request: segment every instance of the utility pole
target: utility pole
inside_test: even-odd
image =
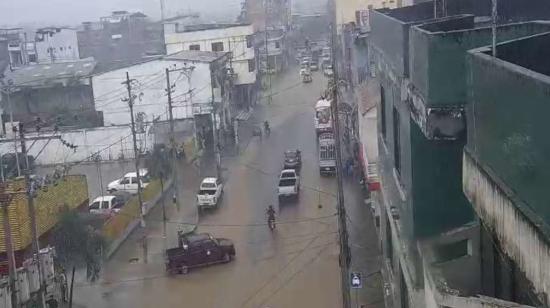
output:
[[[39,254],[40,252],[38,237],[37,232],[36,216],[34,204],[34,193],[33,184],[30,178],[30,172],[31,174],[30,166],[27,161],[25,168],[24,176],[25,182],[27,199],[31,229],[32,243],[33,253],[33,257],[37,265],[39,275],[40,287],[40,298],[42,305],[42,307],[46,307],[45,303],[44,286]],[[19,137],[21,144],[21,151],[26,158],[27,154],[26,143],[23,123],[19,123]]]
[[[16,277],[16,269],[11,229],[11,225],[9,221],[9,212],[8,207],[12,199],[12,195],[5,191],[7,184],[3,182],[0,186],[0,203],[2,207],[3,211],[3,226],[4,230],[6,251],[8,262],[9,284],[11,297],[12,307],[18,307],[17,296],[15,283]]]
[[[265,42],[266,64],[266,72],[268,80],[268,89],[269,87],[268,101],[267,99],[268,104],[271,104],[272,100],[272,85],[271,74],[269,70],[270,67],[269,62],[269,50],[268,33],[269,5],[269,4],[271,0],[265,0],[265,27],[264,25],[265,31]]]
[[[141,220],[141,227],[144,228],[146,227],[146,223],[144,217],[144,211],[142,197],[142,193],[141,176],[139,170],[140,158],[140,154],[138,149],[137,142],[135,124],[133,109],[135,96],[132,93],[131,84],[132,80],[130,80],[128,71],[126,73],[126,81],[121,83],[126,85],[127,87],[128,96],[127,101],[129,106],[131,119],[131,131],[133,140],[133,144],[135,159],[134,158],[135,165],[138,190],[137,194],[138,196],[139,210],[138,214]],[[126,98],[121,100],[126,101]]]
[[[2,92],[6,93],[10,119],[10,124],[13,128],[13,107],[11,101],[11,93],[13,84],[13,80],[8,80],[6,85],[1,79],[4,88]],[[19,161],[18,148],[18,140],[17,135],[14,131],[15,135],[13,140],[14,144],[15,155],[16,161],[17,175],[21,177],[21,170]]]
[[[496,48],[497,42],[497,29],[498,9],[498,3],[497,5],[498,0],[492,0],[492,54],[493,58],[497,58],[497,52]]]
[[[174,190],[173,199],[177,203],[179,199],[178,197],[177,172],[177,168],[176,153],[177,151],[175,143],[175,132],[173,114],[172,97],[171,95],[173,90],[171,89],[173,88],[170,81],[170,71],[167,67],[165,71],[166,73],[166,89],[168,101],[169,120],[170,130],[170,134],[169,141],[171,150],[170,154],[172,161],[172,186]]]
[[[339,260],[341,272],[342,293],[343,305],[344,308],[350,308],[351,301],[350,296],[350,287],[348,282],[351,257],[348,241],[348,236],[345,205],[342,178],[342,155],[340,129],[338,106],[338,72],[336,64],[335,54],[336,48],[335,44],[336,40],[336,15],[334,15],[334,21],[332,25],[331,45],[333,54],[332,61],[334,73],[332,87],[332,102],[333,126],[335,134],[336,152],[336,164],[337,186],[337,199],[339,242],[340,251]]]
[[[217,106],[215,101],[214,88],[212,86],[211,92],[212,114],[211,112],[213,127],[213,143],[216,162],[216,168],[217,178],[221,180],[221,158],[217,126]],[[216,79],[222,88],[223,84],[215,75],[215,81]],[[222,100],[223,103],[223,97]]]
[[[179,195],[178,185],[177,166],[177,156],[176,158],[177,148],[175,138],[175,129],[174,124],[173,109],[172,92],[175,85],[172,85],[170,79],[170,73],[173,72],[182,71],[186,76],[188,80],[189,98],[189,102],[191,105],[191,111],[192,109],[192,103],[191,74],[195,67],[185,65],[184,67],[170,70],[171,69],[166,68],[165,72],[166,76],[166,89],[167,95],[169,116],[170,134],[171,157],[173,166],[172,171],[172,186],[174,190],[173,199],[175,204],[180,200]]]

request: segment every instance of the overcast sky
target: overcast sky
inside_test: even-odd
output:
[[[155,19],[160,19],[160,0],[0,0],[0,26],[26,25],[39,26],[56,25],[75,26],[84,21],[97,21],[99,17],[109,15],[113,10],[141,11]],[[242,0],[165,0],[167,16],[173,16],[180,12],[190,11],[199,12],[205,21],[234,21],[239,13]],[[321,11],[325,8],[327,0],[292,0],[293,6],[299,11],[306,11],[312,13]]]
[[[140,11],[157,20],[160,16],[160,0],[0,0],[0,25],[27,24],[77,25],[84,21],[97,21],[100,16],[107,16],[112,11],[117,10]],[[191,10],[199,13],[207,19],[218,19],[223,18],[233,21],[239,13],[241,0],[165,0],[169,16],[181,11]]]

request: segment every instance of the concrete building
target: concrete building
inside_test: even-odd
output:
[[[168,103],[166,92],[166,69],[180,70],[170,73],[172,87],[173,117],[177,120],[194,119],[198,135],[204,136],[208,141],[212,141],[214,126],[219,130],[227,128],[231,123],[231,114],[228,93],[231,91],[226,68],[229,62],[229,53],[190,50],[185,50],[160,58],[94,75],[92,81],[96,109],[104,114],[105,126],[129,125],[130,121],[129,105],[120,99],[127,97],[126,86],[120,84],[126,81],[127,71],[133,82],[133,88],[136,99],[134,110],[138,120],[145,123],[169,120]]]
[[[175,22],[171,23],[164,23],[164,34],[167,54],[172,54],[181,51],[195,50],[213,52],[230,52],[230,58],[228,64],[228,68],[229,72],[232,76],[232,81],[235,87],[231,98],[237,107],[247,108],[254,104],[256,100],[257,90],[257,62],[255,54],[254,37],[254,31],[252,25],[248,24],[203,24],[187,25]]]
[[[472,126],[483,122],[488,129],[495,128],[483,118],[471,123],[464,113],[470,97],[467,83],[473,74],[467,71],[466,55],[468,50],[491,44],[491,29],[476,22],[479,18],[490,14],[490,1],[457,1],[447,1],[446,10],[434,9],[433,2],[389,10],[385,9],[371,11],[371,31],[369,41],[369,57],[373,59],[372,72],[378,92],[378,162],[381,190],[377,195],[380,218],[380,235],[384,258],[383,272],[387,307],[513,307],[518,304],[539,305],[529,285],[518,270],[512,270],[490,248],[491,238],[484,222],[480,223],[463,191],[463,173],[467,194],[483,221],[488,204],[479,194],[488,193],[488,187],[481,189],[479,171],[471,166],[466,169],[469,156],[465,154],[463,172],[463,149],[466,142],[466,121],[468,125],[468,144]],[[540,19],[548,10],[548,4],[541,1],[534,7],[525,8],[517,1],[498,1],[503,6],[498,19],[503,23],[497,29],[497,38],[500,42],[549,31],[549,25],[543,22],[511,23],[518,20]],[[540,273],[547,270],[534,271],[535,265],[531,268],[533,283],[539,286],[538,293],[547,290]],[[480,96],[488,108],[496,112],[495,104]],[[483,85],[479,84],[480,92],[499,93]],[[525,270],[527,259],[518,259],[519,269]],[[500,157],[495,148],[503,143],[494,141],[495,157]],[[510,93],[509,97],[515,101],[524,99]],[[434,16],[434,12],[443,12],[444,18]],[[485,217],[492,225],[496,218]],[[479,135],[489,138],[488,131]],[[502,171],[507,166],[501,161]],[[499,106],[498,114],[504,114]],[[515,86],[508,83],[509,90]],[[517,247],[511,251],[518,253]],[[505,135],[492,131],[499,136]]]
[[[103,71],[125,66],[137,62],[141,61],[152,55],[160,55],[164,54],[164,46],[162,34],[162,23],[150,21],[147,16],[139,12],[115,11],[110,15],[100,18],[100,22],[84,22],[77,33],[78,41],[78,47],[81,58],[94,57],[98,63],[96,71]]]
[[[4,78],[0,80],[3,87],[0,102],[3,111],[2,116],[2,132],[6,133],[6,125],[12,112],[14,121],[21,121],[27,123],[34,123],[40,118],[38,125],[42,127],[52,127],[56,125],[60,127],[68,126],[75,127],[92,127],[102,125],[102,115],[95,110],[93,102],[93,95],[90,76],[96,64],[93,59],[85,59],[74,62],[56,62],[48,64],[41,64],[29,65],[16,70],[5,70]],[[12,93],[8,102],[7,94],[8,90]],[[8,89],[7,85],[11,85]]]
[[[261,72],[272,74],[280,73],[288,64],[289,54],[286,37],[287,32],[281,28],[272,28],[265,31],[259,32],[257,36],[257,40],[260,46],[259,48],[260,68]]]
[[[495,281],[495,287],[488,291],[501,298],[538,307],[547,306],[550,301],[550,217],[546,202],[548,177],[545,157],[550,154],[547,135],[548,122],[545,116],[550,91],[550,62],[544,51],[550,47],[550,32],[500,43],[496,48],[497,58],[492,58],[492,49],[488,47],[472,50],[467,54],[468,86],[467,124],[468,139],[463,156],[463,187],[486,232],[481,243],[481,250],[486,251],[484,260],[491,266],[490,258],[494,258],[494,265],[484,272],[485,279]]]
[[[290,0],[245,0],[242,4],[241,13],[238,19],[241,22],[250,24],[253,26],[254,32],[262,31],[270,27],[289,29],[292,13],[292,5]]]
[[[49,63],[58,62],[75,61],[80,59],[78,46],[77,33],[75,29],[54,27],[50,27],[46,28],[41,28],[36,31],[34,41],[37,59],[37,63]]]
[[[37,62],[36,53],[33,42],[31,40],[27,40],[27,35],[23,28],[7,28],[3,29],[0,29],[0,62],[7,63],[12,70],[28,64]]]

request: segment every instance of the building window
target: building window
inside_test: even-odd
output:
[[[189,46],[189,50],[193,50],[200,51],[200,45],[198,44],[194,44]]]
[[[386,138],[386,109],[385,94],[385,90],[383,86],[380,86],[380,105],[381,115],[380,113],[381,119],[381,132],[384,139]]]
[[[246,38],[246,44],[247,48],[251,48],[253,45],[253,39],[252,35],[247,35]]]
[[[275,42],[275,48],[279,49],[280,47],[280,42]]]
[[[399,176],[400,174],[401,176],[401,166],[400,151],[401,153],[400,144],[400,118],[398,110],[394,107],[393,110],[393,126],[394,148],[394,166]]]
[[[224,51],[223,42],[216,42],[211,44],[212,50],[213,51],[215,52]]]
[[[252,59],[248,60],[248,71],[251,72],[255,71],[255,59]]]

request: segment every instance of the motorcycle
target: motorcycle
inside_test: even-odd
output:
[[[275,228],[275,218],[273,217],[269,217],[268,220],[268,226],[271,231],[273,231]]]

